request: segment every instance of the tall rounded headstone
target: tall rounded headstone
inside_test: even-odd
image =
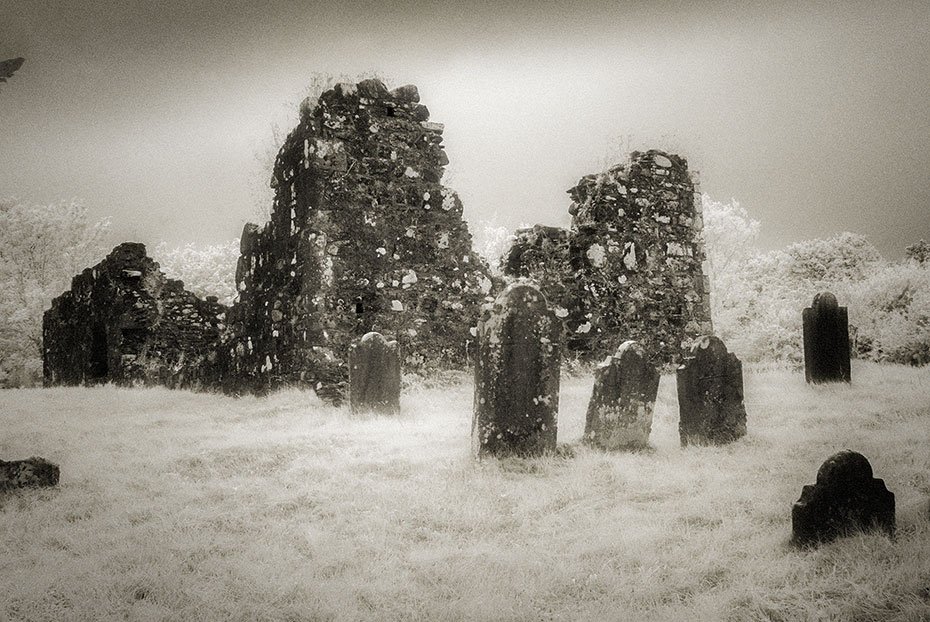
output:
[[[847,449],[828,458],[818,470],[816,484],[804,486],[800,498],[792,507],[792,543],[803,546],[832,540],[858,530],[879,529],[893,536],[895,527],[895,495],[886,488],[882,479],[873,478],[871,463],[861,454]]]
[[[625,341],[618,349],[615,355],[609,357],[595,369],[595,382],[587,412],[584,439],[590,444],[607,450],[645,448],[648,444],[660,375],[656,367],[649,362],[641,345],[634,341]]]
[[[400,359],[397,341],[388,341],[378,332],[369,332],[363,336],[359,342],[350,347],[348,358],[349,366],[350,404],[353,413],[368,411],[384,414],[396,414],[400,409],[399,405],[401,380]]]
[[[802,314],[805,368],[805,376],[808,383],[837,382],[841,381],[850,382],[850,347],[848,329],[848,313],[846,307],[840,307],[834,295],[828,292],[821,292],[814,296],[812,306],[803,310]]]
[[[723,342],[717,336],[703,336],[695,340],[677,371],[677,388],[680,414],[679,431],[682,445],[696,444],[700,445],[721,444],[733,441],[746,434],[746,414],[743,398],[742,362],[733,353],[729,353]]]
[[[516,283],[509,286],[483,314],[478,327],[478,347],[475,368],[475,388],[472,442],[475,455],[536,455],[555,450],[556,444],[561,353],[560,344],[562,326],[560,321],[548,307],[546,299],[536,287],[523,283]]]

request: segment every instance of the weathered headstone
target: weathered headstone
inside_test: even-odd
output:
[[[478,343],[475,367],[475,389],[472,443],[475,456],[512,454],[528,456],[555,450],[556,446],[561,350],[560,343],[562,324],[549,308],[545,297],[536,287],[523,283],[516,283],[509,286],[484,313],[478,327]]]
[[[895,498],[893,493],[887,490],[883,480],[874,478],[870,462],[861,454],[847,449],[828,458],[819,469],[815,485],[804,486],[800,498],[792,507],[792,543],[799,545],[809,545],[832,540],[854,531],[877,528],[893,536],[895,527]]]
[[[0,492],[16,488],[51,486],[58,485],[60,471],[58,466],[40,457],[33,457],[26,460],[5,462],[0,459]]]
[[[830,292],[822,292],[815,295],[811,308],[805,308],[802,313],[805,368],[805,376],[808,383],[816,383],[846,381],[850,383],[850,350],[847,308],[838,306],[837,298]]]
[[[584,438],[586,442],[601,448],[611,450],[626,448],[642,448],[647,446],[652,424],[653,412],[660,376],[656,367],[649,362],[641,345],[634,341],[626,341],[620,346],[615,355],[609,357],[599,365],[595,372],[595,382],[587,412]]]
[[[677,387],[680,416],[679,429],[681,444],[722,444],[738,439],[746,434],[746,413],[743,401],[743,381],[741,361],[733,353],[729,353],[723,342],[717,336],[703,336],[695,340],[677,371]]]
[[[350,347],[348,358],[349,368],[350,404],[353,413],[368,411],[386,414],[394,414],[400,411],[399,403],[401,379],[400,358],[397,341],[388,341],[378,332],[369,332],[363,336],[359,342]]]

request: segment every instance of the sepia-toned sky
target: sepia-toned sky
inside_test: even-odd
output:
[[[115,237],[152,243],[214,243],[233,238],[271,196],[267,186],[275,125],[284,133],[297,121],[296,106],[319,75],[381,74],[390,87],[416,83],[434,121],[445,123],[445,146],[451,162],[443,182],[460,192],[473,231],[487,222],[512,228],[522,223],[569,224],[567,191],[580,177],[621,159],[631,149],[656,147],[680,153],[700,172],[701,188],[717,200],[737,199],[761,223],[765,249],[845,230],[866,234],[890,259],[919,238],[930,239],[930,9],[926,0],[877,2],[560,2],[349,2],[206,0],[96,0],[83,2],[0,0],[0,60],[23,55],[27,63],[6,83],[0,84],[0,194],[39,203],[74,197],[83,198],[95,218],[110,217]]]

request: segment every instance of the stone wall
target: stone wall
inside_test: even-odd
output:
[[[413,85],[389,91],[379,80],[367,80],[355,85],[341,84],[301,106],[300,124],[289,134],[276,159],[272,183],[276,193],[271,220],[262,227],[246,224],[236,276],[241,299],[229,314],[234,335],[228,342],[226,355],[232,356],[236,374],[270,387],[281,383],[310,385],[334,395],[344,391],[346,353],[351,343],[372,330],[397,340],[406,370],[432,365],[462,367],[466,362],[466,349],[482,303],[492,287],[488,265],[474,252],[458,195],[439,183],[448,160],[442,146],[443,125],[428,121],[429,113]]]
[[[47,386],[97,383],[101,382],[161,384],[174,387],[197,386],[203,383],[211,361],[215,356],[211,351],[224,329],[226,308],[211,298],[205,301],[184,289],[181,281],[167,279],[153,260],[147,257],[144,244],[124,243],[115,248],[104,260],[73,278],[71,289],[55,299],[43,318],[44,381]]]
[[[701,265],[704,259],[700,195],[683,158],[658,151],[632,152],[628,161],[599,174],[584,176],[569,193],[573,201],[569,211],[573,218],[570,230],[539,226],[518,231],[514,242],[501,263],[505,275],[533,278],[565,321],[568,352],[583,360],[601,360],[628,339],[640,342],[654,363],[676,363],[690,339],[711,332],[708,284]]]
[[[271,220],[262,227],[249,223],[243,230],[236,274],[239,299],[229,310],[202,301],[159,273],[141,245],[121,244],[104,262],[76,278],[72,291],[57,299],[45,317],[46,375],[49,384],[138,379],[174,385],[196,382],[235,392],[261,392],[283,384],[309,386],[337,402],[344,393],[347,377],[346,356],[351,343],[372,330],[398,341],[405,369],[465,367],[480,306],[493,289],[488,265],[473,251],[459,196],[439,183],[448,160],[442,146],[443,125],[431,121],[414,85],[389,91],[379,80],[367,80],[355,85],[341,84],[302,105],[300,122],[287,138],[276,159],[271,186],[276,189]]]

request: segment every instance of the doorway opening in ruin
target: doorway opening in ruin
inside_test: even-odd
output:
[[[105,327],[98,324],[92,328],[91,339],[90,356],[88,370],[88,379],[92,381],[101,380],[106,378],[108,374],[107,350],[107,337]]]

